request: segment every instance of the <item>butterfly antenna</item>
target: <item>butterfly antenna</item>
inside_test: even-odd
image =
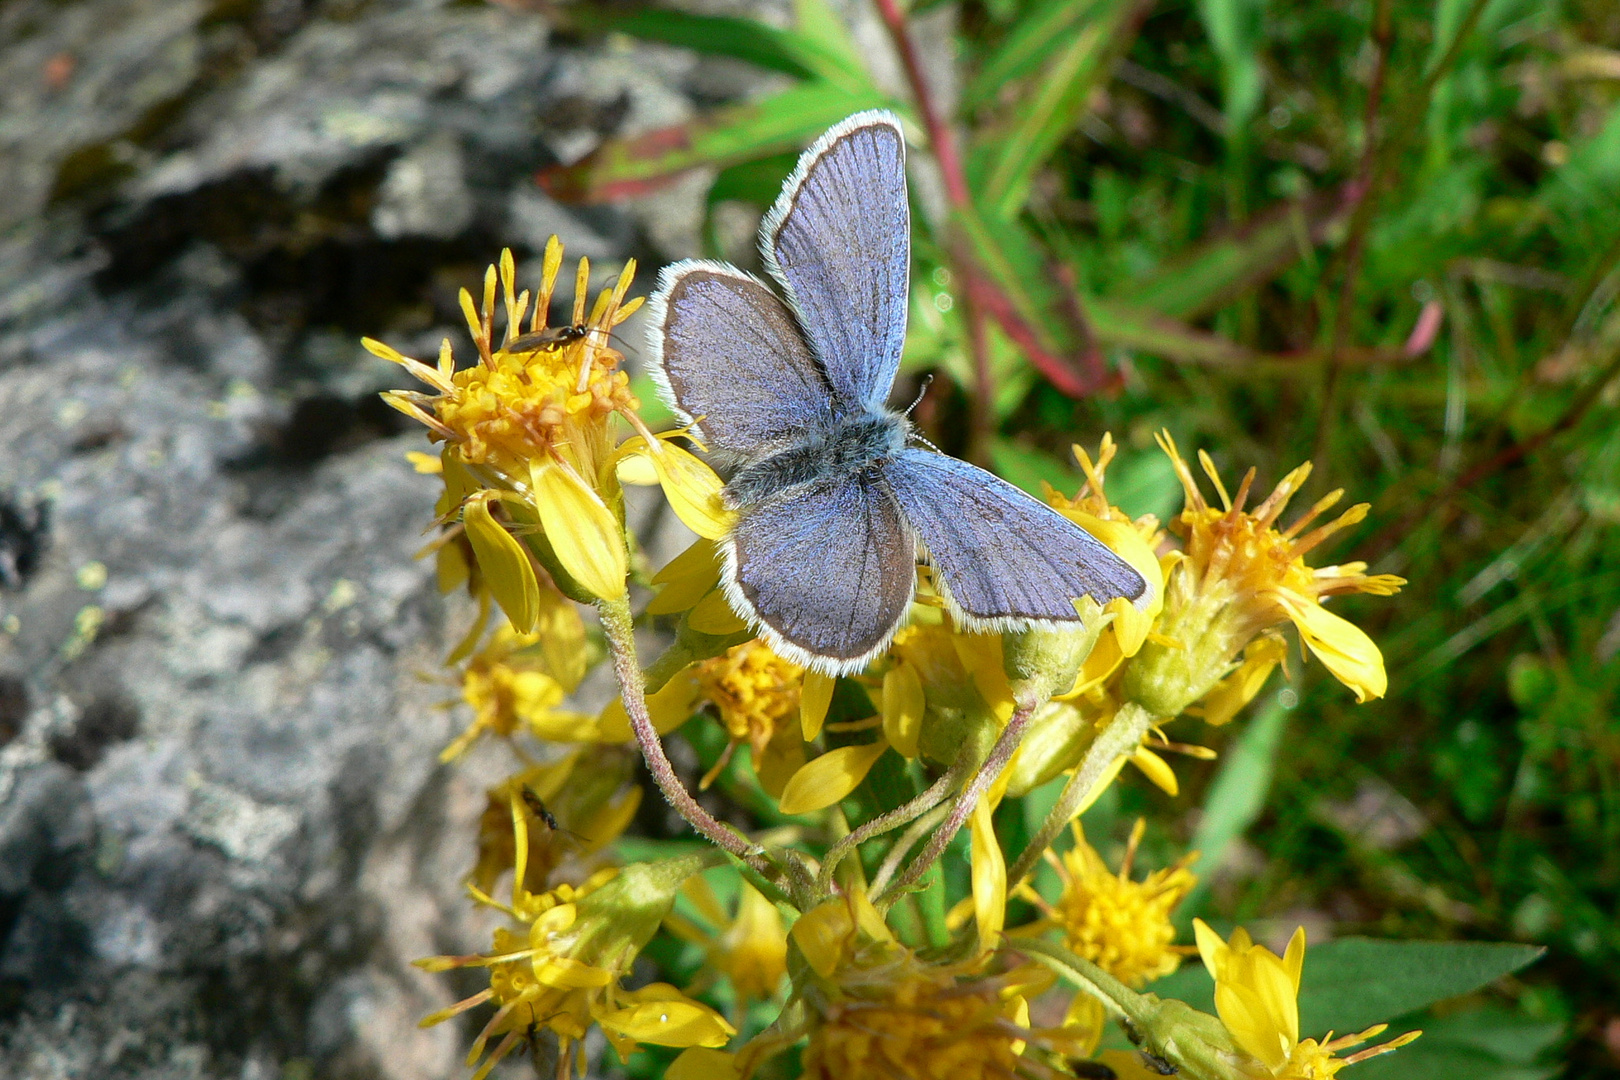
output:
[[[903,413],[908,417],[913,412],[922,401],[928,392],[934,379],[934,374],[931,372],[924,375],[918,392],[915,399],[912,403]]]

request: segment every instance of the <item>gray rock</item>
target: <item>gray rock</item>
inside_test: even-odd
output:
[[[435,758],[466,717],[440,707],[452,688],[429,680],[470,614],[434,589],[429,565],[414,559],[437,487],[403,459],[426,442],[376,401],[376,392],[407,380],[357,347],[362,332],[430,356],[447,333],[467,352],[455,296],[506,243],[534,254],[553,231],[606,272],[631,253],[650,268],[693,242],[693,192],[629,211],[558,206],[533,184],[537,168],[587,152],[603,138],[689,117],[693,94],[751,93],[745,72],[698,73],[691,56],[671,50],[555,48],[539,14],[450,2],[203,5],[185,0],[13,0],[0,6],[0,392],[0,878],[0,1077],[249,1080],[312,1075],[413,1080],[459,1075],[468,1032],[456,1023],[419,1031],[416,1019],[469,991],[466,983],[411,968],[414,957],[484,947],[492,922],[461,894],[485,789],[509,764],[493,751],[444,769]],[[645,545],[666,558],[683,540],[667,514]]]

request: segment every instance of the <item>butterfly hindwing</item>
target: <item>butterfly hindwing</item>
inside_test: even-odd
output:
[[[906,449],[883,470],[892,493],[943,578],[950,597],[963,613],[981,622],[1074,621],[1078,617],[1072,600],[1089,595],[1102,604],[1119,596],[1135,601],[1148,587],[1140,574],[1089,533],[1011,484],[967,462],[921,449]]]
[[[748,509],[722,547],[726,591],[734,609],[760,622],[764,639],[783,657],[826,672],[844,674],[859,670],[888,644],[907,611],[915,589],[915,539],[888,493],[858,472],[833,483],[799,487]]]

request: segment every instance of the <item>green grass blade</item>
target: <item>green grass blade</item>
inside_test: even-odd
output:
[[[850,113],[889,104],[878,92],[855,93],[822,81],[804,83],[767,99],[717,110],[698,120],[625,139],[610,140],[577,163],[548,170],[541,175],[541,183],[552,196],[569,202],[598,202],[637,196],[658,188],[690,169],[708,165],[724,166],[798,148]]]

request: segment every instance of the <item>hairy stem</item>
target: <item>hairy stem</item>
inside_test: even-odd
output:
[[[646,702],[644,677],[635,650],[632,619],[627,596],[598,601],[601,623],[610,647],[626,713],[649,770],[666,800],[698,833],[764,874],[769,865],[761,856],[759,847],[711,816],[681,783],[664,751],[660,738],[653,725]]]
[[[899,869],[904,858],[923,836],[936,827],[948,811],[948,807],[940,805],[921,816],[903,833],[885,857],[869,886],[869,893],[880,894]]]
[[[1153,715],[1134,702],[1127,702],[1097,736],[1065,786],[1057,803],[1007,875],[1009,893],[1032,872],[1046,850],[1073,818],[1092,791],[1118,759],[1134,751],[1154,722]]]
[[[982,766],[952,804],[944,824],[934,832],[922,852],[895,881],[883,898],[890,900],[917,882],[932,864],[937,861],[985,793],[1007,764],[1016,750],[1035,707],[1033,703],[1020,702]]]
[[[826,853],[817,883],[819,891],[824,894],[830,891],[835,869],[846,855],[867,840],[907,825],[942,803],[964,778],[968,769],[959,762],[954,765],[926,790],[901,806],[868,821],[833,844]]]

